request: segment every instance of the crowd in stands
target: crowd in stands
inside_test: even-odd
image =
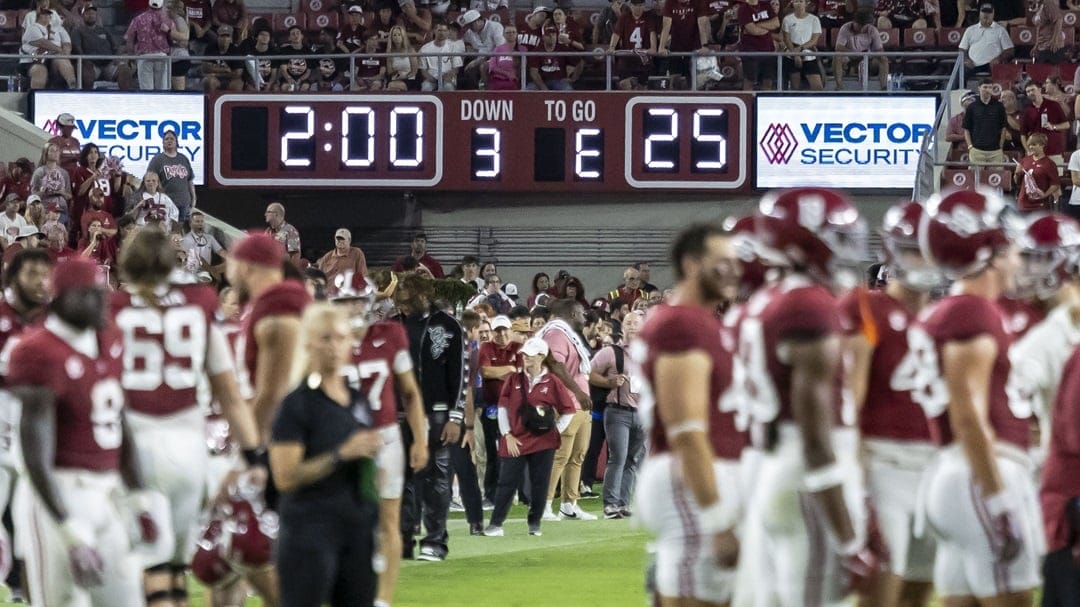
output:
[[[829,71],[837,88],[845,87],[845,77],[860,74],[861,53],[876,52],[964,50],[966,67],[981,76],[1015,59],[1049,65],[1069,64],[1076,52],[1074,26],[1080,11],[1072,0],[1021,3],[1000,1],[977,5],[929,0],[740,0],[611,0],[609,6],[595,12],[564,7],[510,10],[506,0],[460,4],[381,0],[301,0],[297,11],[286,14],[253,13],[239,0],[149,0],[149,5],[119,18],[127,23],[124,35],[102,24],[94,0],[35,0],[32,8],[10,0],[0,13],[0,35],[16,36],[20,70],[30,88],[76,87],[76,62],[48,55],[138,55],[133,62],[103,59],[81,62],[81,85],[150,90],[201,88],[208,90],[338,91],[490,89],[494,90],[606,88],[609,84],[622,89],[683,88],[695,80],[699,88],[736,88],[768,90],[781,86],[822,90]],[[885,90],[890,71],[911,76],[947,73],[952,64],[944,59],[877,56],[868,69]],[[793,53],[783,61],[783,78],[777,83],[774,57],[717,55],[701,51]],[[612,58],[612,81],[605,82],[607,54]],[[820,50],[844,53],[836,57],[818,57]],[[191,62],[191,55],[215,58]],[[351,55],[330,59],[327,54]]]

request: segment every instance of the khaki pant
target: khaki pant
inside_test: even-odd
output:
[[[579,497],[579,487],[582,465],[589,446],[591,435],[591,413],[587,411],[578,411],[574,416],[568,427],[561,435],[561,443],[555,454],[548,489],[547,497],[549,501],[555,497],[555,489],[561,478],[562,484],[561,494],[563,503],[576,503]]]
[[[977,149],[973,147],[969,149],[969,161],[973,163],[997,163],[1004,164],[1007,162],[1004,154],[1001,149],[987,151]]]

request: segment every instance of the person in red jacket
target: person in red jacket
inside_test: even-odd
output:
[[[531,500],[528,515],[528,534],[535,536],[541,536],[541,522],[546,502],[538,497],[545,494],[555,451],[561,442],[560,434],[570,424],[575,412],[574,397],[558,378],[548,371],[545,362],[548,352],[548,344],[540,338],[531,338],[523,344],[520,351],[524,357],[524,368],[522,372],[508,376],[504,382],[498,405],[500,474],[494,507],[489,526],[484,530],[484,536],[499,537],[504,535],[503,527],[514,495],[527,467],[531,484]],[[548,423],[534,423],[536,417],[546,418]],[[536,413],[528,411],[530,407],[535,409]]]

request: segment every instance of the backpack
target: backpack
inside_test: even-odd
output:
[[[556,427],[556,417],[554,409],[549,405],[534,406],[528,403],[528,393],[526,387],[528,380],[523,370],[520,374],[519,387],[522,399],[518,411],[526,430],[532,435],[544,435]]]

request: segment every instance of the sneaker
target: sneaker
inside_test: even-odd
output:
[[[628,507],[623,507],[619,509],[619,511],[622,518],[631,518],[633,515],[632,510]]]
[[[586,499],[593,498],[597,497],[597,494],[593,492],[591,485],[582,482],[580,485],[579,490],[580,497]]]
[[[421,548],[415,560],[433,562],[440,562],[445,560],[445,556],[439,552],[435,547],[426,546]]]
[[[530,523],[528,526],[528,534],[531,536],[542,536],[541,525],[538,523]]]
[[[494,505],[492,501],[488,499],[484,499],[482,503],[482,511],[491,511],[494,509]]]
[[[553,511],[549,502],[545,510],[541,520],[546,521],[556,521],[561,520],[560,516],[557,516]]]
[[[604,506],[603,510],[605,519],[620,519],[624,517],[618,507],[607,505],[609,506]]]
[[[464,512],[465,509],[460,500],[454,498],[451,502],[449,509],[450,512]]]
[[[597,516],[583,510],[576,504],[564,504],[560,508],[559,517],[563,520],[598,520]]]
[[[483,531],[483,535],[487,537],[504,537],[504,531],[502,526],[490,525]]]
[[[478,523],[476,524],[470,524],[470,536],[478,536],[483,535],[483,525]]]

